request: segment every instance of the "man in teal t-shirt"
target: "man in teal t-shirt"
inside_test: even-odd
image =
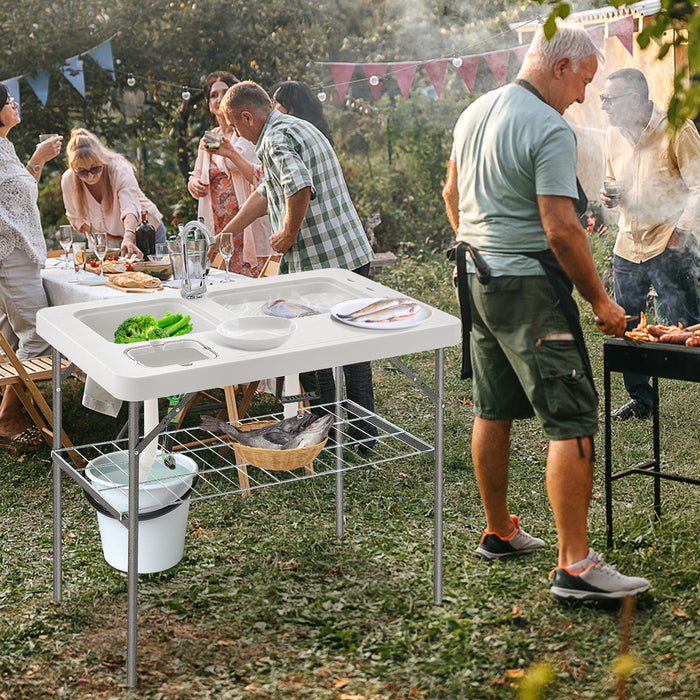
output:
[[[647,579],[622,576],[587,545],[587,514],[592,488],[593,436],[597,429],[597,400],[576,308],[570,293],[572,281],[600,319],[601,331],[620,336],[625,330],[624,310],[608,297],[600,281],[573,203],[577,198],[575,136],[561,115],[574,102],[584,102],[586,86],[594,79],[600,54],[580,25],[561,23],[551,42],[538,30],[516,82],[481,97],[466,109],[457,122],[443,195],[456,238],[463,320],[471,319],[471,359],[475,418],[472,439],[472,458],[486,516],[486,529],[476,550],[482,558],[497,559],[533,552],[545,544],[522,529],[516,516],[509,513],[507,498],[510,429],[514,419],[536,416],[550,441],[547,463],[547,490],[555,518],[559,541],[558,567],[552,572],[552,594],[565,599],[616,598],[649,590]],[[460,259],[468,253],[482,256],[491,273],[469,274]]]

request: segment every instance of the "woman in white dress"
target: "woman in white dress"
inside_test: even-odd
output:
[[[44,164],[60,153],[62,136],[53,136],[38,145],[26,166],[20,161],[8,136],[9,131],[20,122],[18,106],[5,85],[0,82],[0,194],[0,330],[21,360],[46,354],[50,346],[36,333],[36,315],[38,310],[48,305],[40,274],[47,252],[37,204],[39,180]],[[0,446],[29,450],[37,447],[44,441],[36,426],[29,425],[22,412],[20,403],[13,389],[6,387],[0,402]]]

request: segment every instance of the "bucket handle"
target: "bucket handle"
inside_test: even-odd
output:
[[[146,521],[158,518],[163,516],[170,512],[179,506],[189,497],[196,486],[200,478],[197,472],[188,490],[181,496],[179,500],[164,506],[159,509],[138,514],[138,522]],[[95,500],[93,496],[85,489],[82,490],[90,506],[94,508],[99,513],[113,519],[117,519]]]

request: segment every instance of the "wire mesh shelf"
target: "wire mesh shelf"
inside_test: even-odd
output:
[[[343,401],[340,405],[348,417],[334,422],[329,440],[311,465],[288,471],[273,471],[237,461],[232,442],[226,434],[216,434],[198,427],[187,428],[161,433],[158,437],[158,445],[163,446],[167,434],[170,453],[177,463],[178,455],[185,455],[197,464],[197,477],[191,489],[183,495],[182,480],[192,481],[191,473],[184,475],[177,469],[172,472],[159,464],[153,475],[139,481],[139,490],[148,489],[151,500],[160,499],[163,503],[155,503],[150,510],[188,498],[192,501],[204,500],[276,486],[360,468],[377,467],[401,459],[435,453],[432,446],[383,418],[349,401]],[[100,464],[108,463],[113,472],[117,472],[119,485],[111,488],[128,492],[128,438],[57,450],[53,452],[63,470],[92,497],[109,510],[109,505],[99,496],[110,488],[97,490],[91,480],[90,468],[96,461]],[[237,424],[283,419],[282,413],[275,413],[242,420]],[[335,414],[336,403],[319,406],[324,411]],[[169,451],[158,450],[156,462],[163,462]],[[127,521],[126,513],[114,512],[114,516]],[[69,452],[78,456],[79,467],[71,459]],[[376,435],[371,434],[369,424],[376,429]]]

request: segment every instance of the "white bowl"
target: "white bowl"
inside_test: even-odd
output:
[[[250,350],[266,350],[274,348],[285,342],[295,330],[296,326],[294,322],[283,318],[264,316],[253,316],[239,318],[221,323],[215,331],[229,344],[241,349]]]

